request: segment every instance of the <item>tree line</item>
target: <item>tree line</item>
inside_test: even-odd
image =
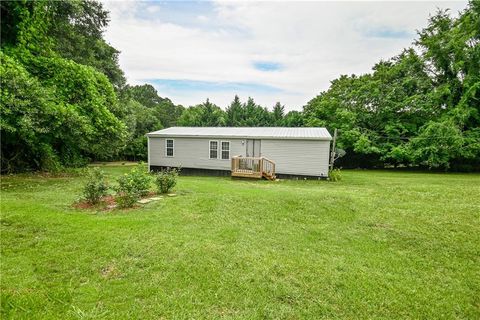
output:
[[[1,51],[0,55],[1,101],[1,173],[30,170],[56,170],[66,166],[81,166],[92,160],[131,159],[145,159],[147,151],[145,133],[174,125],[184,108],[173,103],[167,98],[160,98],[151,85],[132,86],[126,85],[125,76],[118,63],[118,51],[103,40],[103,33],[109,21],[108,14],[100,2],[90,0],[70,1],[41,0],[37,1],[1,1]]]
[[[389,60],[377,63],[370,74],[343,76],[332,81],[330,88],[307,103],[303,111],[305,126],[323,126],[340,129],[338,145],[347,151],[347,155],[339,161],[340,165],[364,167],[417,166],[428,168],[467,170],[480,170],[480,1],[471,1],[466,9],[455,18],[451,17],[447,11],[441,10],[429,18],[427,26],[419,31],[413,47],[405,49],[398,55]]]
[[[303,122],[300,111],[291,111],[285,114],[285,106],[278,102],[273,106],[272,111],[267,108],[260,105],[256,104],[253,98],[249,97],[246,103],[242,103],[239,97],[236,94],[230,105],[226,107],[225,111],[218,106],[212,103],[207,99],[204,103],[185,109],[178,120],[178,126],[227,126],[240,127],[281,126],[301,126]]]
[[[378,62],[367,75],[343,75],[331,82],[330,88],[310,100],[301,111],[285,112],[285,107],[279,102],[270,110],[249,98],[243,102],[236,96],[224,110],[207,99],[204,103],[186,108],[160,96],[152,85],[129,86],[118,63],[119,52],[103,39],[103,33],[109,22],[108,13],[99,2],[91,0],[1,1],[0,99],[1,159],[2,172],[33,170],[55,170],[64,166],[81,166],[92,160],[128,159],[135,160],[146,159],[147,151],[145,133],[171,126],[325,126],[331,131],[339,129],[338,147],[347,152],[338,165],[349,167],[383,167],[396,166],[472,170],[480,169],[480,2],[472,1],[456,18],[441,10],[431,16],[425,28],[420,30],[414,44],[391,59]]]

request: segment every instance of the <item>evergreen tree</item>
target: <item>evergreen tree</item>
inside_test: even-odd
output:
[[[241,124],[243,120],[243,107],[238,95],[235,95],[234,99],[226,110],[226,125],[229,126],[235,126],[233,127],[241,126]]]
[[[282,103],[278,102],[277,102],[273,108],[273,115],[272,113],[273,121],[273,125],[278,126],[282,126],[284,122],[284,111],[285,107],[280,104]]]

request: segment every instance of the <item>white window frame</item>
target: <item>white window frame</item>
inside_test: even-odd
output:
[[[208,151],[209,159],[217,160],[219,159],[218,155],[220,147],[219,142],[218,140],[209,140],[208,147]],[[211,155],[211,142],[215,142],[217,143],[216,158],[212,158]]]
[[[175,156],[175,143],[174,139],[173,139],[167,138],[169,139],[165,139],[165,157],[172,158]],[[167,150],[169,148],[167,142],[168,141],[171,140],[172,142],[172,148],[171,146],[172,152],[172,156],[168,155]]]
[[[229,141],[221,141],[220,144],[219,148],[220,150],[220,159],[223,160],[230,160],[231,158],[231,142]],[[228,150],[224,150],[223,147],[223,143],[228,143]],[[224,151],[228,151],[228,156],[227,158],[223,158],[223,153]]]

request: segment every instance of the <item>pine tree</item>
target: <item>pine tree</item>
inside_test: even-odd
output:
[[[283,106],[282,106],[280,102],[277,102],[273,108],[273,124],[276,126],[282,126],[284,121],[284,111],[285,107]]]
[[[243,108],[240,100],[238,96],[239,95],[235,95],[234,99],[226,110],[226,125],[228,126],[232,126],[236,127],[241,126],[241,125],[243,118]]]

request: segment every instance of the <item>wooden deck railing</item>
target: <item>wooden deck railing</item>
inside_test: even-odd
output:
[[[231,172],[232,176],[241,177],[260,178],[264,177],[270,180],[275,180],[275,163],[272,161],[264,157],[247,157],[237,156],[232,158],[231,163]]]

